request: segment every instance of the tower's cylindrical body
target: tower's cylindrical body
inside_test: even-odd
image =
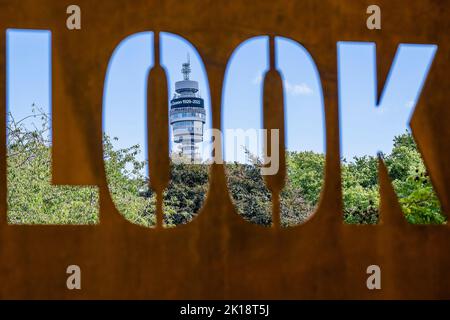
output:
[[[206,116],[204,101],[199,94],[198,82],[189,79],[190,67],[190,62],[183,64],[182,72],[184,75],[184,80],[175,83],[175,94],[170,103],[170,124],[172,128],[173,140],[174,144],[179,144],[174,146],[174,148],[179,147],[178,151],[181,157],[191,162],[195,162],[200,160],[200,156],[198,153],[198,147],[196,144],[203,141],[203,132]]]

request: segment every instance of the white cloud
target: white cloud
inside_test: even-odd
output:
[[[287,94],[290,94],[294,96],[305,95],[310,95],[314,92],[311,87],[306,84],[307,83],[292,84],[286,80],[285,79],[284,84]]]
[[[254,85],[258,85],[262,83],[263,78],[261,74],[258,75],[254,78],[252,82]]]
[[[405,105],[405,107],[409,108],[413,108],[415,106],[416,102],[415,100],[412,100],[408,101]]]
[[[294,96],[307,95],[311,95],[315,92],[313,90],[308,84],[304,83],[293,84],[285,80],[284,83],[284,87],[286,91],[286,93]],[[263,80],[263,76],[259,73],[251,82],[255,85],[259,85],[261,84]]]

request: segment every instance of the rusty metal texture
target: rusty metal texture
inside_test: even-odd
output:
[[[339,126],[337,88],[337,41],[371,41],[377,44],[378,87],[382,88],[398,43],[434,43],[439,47],[411,124],[414,134],[445,212],[450,212],[450,97],[447,89],[450,85],[450,38],[450,6],[447,0],[377,0],[383,15],[382,30],[371,31],[366,28],[366,8],[373,1],[303,0],[261,0],[257,1],[225,0],[158,1],[146,0],[0,0],[0,121],[3,127],[0,134],[0,215],[0,298],[61,298],[66,299],[99,298],[216,299],[228,298],[269,299],[404,298],[450,298],[450,226],[412,226],[405,221],[384,165],[380,162],[381,208],[381,224],[374,226],[344,225],[342,219],[339,152]],[[148,229],[128,223],[115,208],[108,193],[102,159],[102,96],[108,62],[116,46],[127,36],[145,30],[171,32],[182,36],[195,45],[205,64],[209,80],[213,128],[220,128],[222,87],[226,64],[233,50],[244,40],[257,35],[279,35],[299,41],[310,52],[318,67],[323,88],[326,120],[326,180],[317,212],[306,224],[287,229],[265,228],[245,222],[237,213],[228,195],[223,165],[213,165],[210,172],[210,186],[206,201],[198,216],[191,223],[172,229]],[[5,33],[6,28],[48,29],[52,31],[53,125],[53,183],[98,185],[100,189],[100,224],[95,226],[19,226],[6,224]],[[82,29],[73,33],[65,28],[66,7],[74,2],[82,8]],[[66,290],[66,266],[77,263],[82,269],[83,290]],[[378,264],[382,270],[382,291],[366,289],[366,266]],[[265,113],[278,112],[281,104],[267,103]],[[155,104],[148,107],[158,108],[165,94],[154,94]],[[156,170],[165,170],[166,161],[155,160]],[[167,124],[154,124],[156,132],[167,130]]]

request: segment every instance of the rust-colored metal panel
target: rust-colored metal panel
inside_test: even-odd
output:
[[[382,224],[375,226],[343,225],[340,180],[336,42],[341,40],[370,41],[377,43],[379,86],[381,89],[398,43],[434,43],[439,47],[412,121],[412,129],[445,212],[450,212],[450,96],[447,89],[450,85],[450,38],[450,6],[448,1],[428,0],[377,0],[382,10],[382,30],[372,31],[366,28],[366,8],[372,1],[305,0],[215,1],[199,0],[184,1],[168,0],[76,0],[82,11],[82,30],[70,31],[65,27],[66,9],[74,1],[58,0],[0,0],[0,121],[5,129],[5,31],[8,27],[52,30],[53,56],[53,182],[63,184],[92,184],[100,186],[100,224],[96,226],[19,226],[6,224],[6,191],[5,130],[0,132],[0,215],[0,298],[122,298],[197,299],[246,298],[258,299],[339,298],[450,298],[450,226],[412,226],[405,221],[383,164],[380,162],[381,208]],[[228,197],[223,165],[213,165],[210,172],[210,188],[203,209],[191,223],[172,229],[148,229],[130,224],[115,209],[107,190],[102,159],[101,125],[103,88],[108,62],[114,49],[126,36],[145,30],[170,32],[182,35],[196,46],[206,65],[211,93],[213,128],[220,128],[222,87],[226,64],[236,45],[253,36],[264,34],[281,35],[299,41],[312,54],[320,73],[325,97],[327,154],[326,159],[326,180],[320,204],[313,218],[303,225],[290,229],[265,228],[247,223],[237,213]],[[67,291],[65,269],[70,264],[79,264],[82,270],[83,290]],[[366,289],[366,266],[378,264],[382,270],[382,291]],[[275,113],[279,105],[269,104]]]

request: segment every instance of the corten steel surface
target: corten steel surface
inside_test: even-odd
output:
[[[449,47],[450,9],[449,1],[380,1],[273,1],[180,1],[98,0],[94,1],[2,0],[0,4],[0,65],[1,135],[0,151],[1,157],[0,298],[283,298],[450,298],[450,226],[411,226],[405,221],[383,165],[381,165],[382,223],[376,226],[351,226],[343,224],[340,185],[336,42],[342,40],[377,42],[379,88],[381,89],[399,43],[431,43],[439,46],[412,121],[413,132],[428,167],[445,212],[450,210],[450,107]],[[196,46],[206,66],[211,94],[213,127],[220,128],[222,84],[227,60],[238,44],[253,36],[272,34],[291,38],[303,44],[313,57],[320,73],[325,97],[327,150],[326,179],[319,208],[313,218],[303,225],[289,229],[265,228],[245,222],[237,214],[228,196],[223,166],[217,165],[211,169],[208,197],[199,215],[192,223],[172,229],[148,229],[130,224],[116,210],[107,191],[102,160],[101,129],[103,88],[108,62],[116,46],[128,35],[145,30],[173,32],[184,37]],[[51,30],[53,47],[53,182],[61,184],[96,184],[100,186],[101,205],[100,224],[96,226],[11,226],[6,223],[5,98],[5,28],[34,28]],[[82,31],[68,31],[65,25],[67,5],[79,4],[82,10]],[[366,7],[376,2],[382,9],[382,31],[371,31],[366,28]],[[82,268],[82,291],[66,289],[66,266],[77,263]],[[366,266],[379,264],[382,271],[382,290],[369,291],[366,287]],[[163,94],[154,93],[149,107],[157,109],[165,98]],[[167,123],[148,124],[154,132],[167,130]],[[267,107],[278,113],[282,105],[267,102]],[[155,168],[159,171],[167,165],[160,156]],[[278,83],[275,76],[268,83]],[[159,82],[162,77],[151,75]]]

